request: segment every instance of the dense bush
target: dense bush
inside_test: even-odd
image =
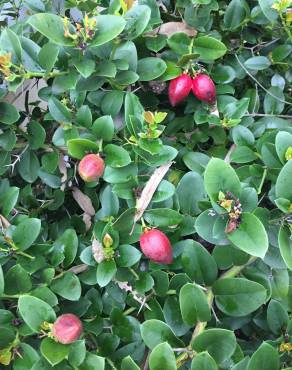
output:
[[[81,0],[55,1],[26,0],[12,3],[1,1],[0,67],[2,79],[0,110],[0,218],[1,222],[0,267],[0,360],[2,369],[27,370],[89,370],[118,369],[267,370],[292,369],[292,138],[291,57],[292,45],[290,0],[222,0],[140,0],[136,3],[131,0]],[[8,102],[7,92],[23,94],[23,110]],[[30,92],[39,82],[38,99],[31,99]],[[209,75],[216,85],[217,103],[214,98],[212,81],[201,75]],[[27,80],[32,84],[22,92]]]

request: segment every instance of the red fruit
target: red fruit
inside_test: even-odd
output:
[[[170,102],[173,107],[185,99],[189,94],[192,88],[192,80],[190,76],[186,74],[183,74],[178,77],[170,81],[169,87],[168,94]]]
[[[83,330],[82,324],[78,317],[73,314],[67,313],[69,314],[64,314],[59,317],[53,325],[52,328],[52,333],[54,337],[55,340],[63,344],[68,344],[73,342],[77,340],[80,336]]]
[[[214,83],[210,77],[208,75],[204,74],[199,74],[193,79],[192,88],[193,93],[197,99],[212,104],[214,104],[216,100],[216,91]]]
[[[144,232],[140,237],[140,247],[145,256],[154,262],[162,264],[171,264],[173,260],[171,243],[167,237],[164,233],[156,229],[152,229]]]
[[[104,166],[104,161],[99,155],[95,154],[89,154],[85,156],[84,156],[80,162],[78,167],[78,171],[81,178],[86,182],[93,182],[98,180],[103,174],[105,165]]]

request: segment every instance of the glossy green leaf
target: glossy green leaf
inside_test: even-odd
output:
[[[247,315],[253,312],[258,308],[265,302],[266,298],[266,290],[261,284],[242,278],[226,278],[224,279],[220,279],[215,282],[212,288],[215,296],[217,307],[223,312],[233,317],[239,317]]]

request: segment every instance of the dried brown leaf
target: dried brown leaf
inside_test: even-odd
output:
[[[103,247],[100,241],[95,238],[94,237],[92,244],[92,253],[93,257],[97,263],[100,263],[104,260],[105,256],[104,257]]]
[[[72,191],[72,193],[73,197],[80,207],[84,212],[91,216],[94,216],[95,214],[95,210],[92,203],[91,199],[85,194],[82,192],[76,187],[74,187]]]
[[[169,37],[170,36],[175,33],[180,32],[186,33],[187,35],[191,37],[195,37],[197,33],[197,31],[193,28],[182,22],[167,22],[169,23],[165,23],[151,31],[151,32],[146,33],[145,35],[149,36],[153,36],[159,34],[163,34]]]
[[[141,218],[145,210],[148,206],[151,201],[154,194],[157,188],[165,175],[171,166],[173,162],[169,162],[169,163],[163,165],[156,169],[146,184],[142,192],[140,197],[137,201],[136,208],[136,212],[134,218],[134,224]]]

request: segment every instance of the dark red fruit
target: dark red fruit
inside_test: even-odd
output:
[[[81,178],[86,182],[93,182],[98,180],[103,174],[105,165],[104,164],[104,160],[97,154],[89,154],[85,156],[84,156],[80,162],[78,167],[78,171]]]
[[[170,81],[169,87],[168,94],[170,102],[173,107],[185,99],[189,94],[192,88],[192,80],[190,76],[186,74],[183,74],[178,77]]]
[[[69,344],[77,340],[80,336],[83,330],[82,324],[78,317],[73,314],[67,313],[69,314],[64,314],[59,317],[53,325],[52,328],[52,333],[55,340],[63,344]]]
[[[152,229],[144,232],[140,237],[140,247],[145,256],[154,262],[162,264],[171,264],[173,260],[171,243],[167,237],[164,233],[156,229]]]
[[[192,88],[193,93],[197,99],[206,102],[210,104],[214,104],[216,100],[216,92],[215,85],[211,78],[208,75],[204,74],[199,74],[193,79]]]

